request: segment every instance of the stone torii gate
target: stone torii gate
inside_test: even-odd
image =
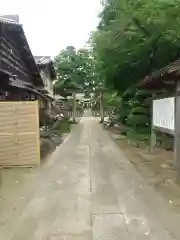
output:
[[[104,89],[105,91],[104,87],[100,86],[96,88],[95,92],[99,95],[97,99],[95,100],[98,101],[99,99],[100,107],[100,119],[101,117],[100,122],[101,123],[105,122],[104,121],[104,110],[103,97]]]

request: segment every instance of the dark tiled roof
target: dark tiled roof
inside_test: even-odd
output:
[[[148,78],[151,79],[163,76],[165,74],[171,73],[176,71],[180,69],[180,59],[176,60],[176,61],[171,63],[168,65],[167,65],[163,68],[154,72],[150,75],[146,78]]]
[[[13,87],[22,89],[27,90],[36,94],[44,98],[45,96],[44,94],[37,90],[34,86],[30,85],[28,87],[28,83],[27,85],[23,82],[21,80],[15,79],[15,80],[11,78],[8,80],[10,80],[9,85]]]
[[[40,75],[39,70],[36,64],[35,60],[33,56],[27,40],[24,32],[23,27],[19,22],[19,16],[17,15],[0,15],[0,24],[4,24],[5,26],[5,27],[9,28],[9,30],[14,32],[14,41],[16,42],[21,46],[20,51],[22,51],[24,56],[26,57],[27,63],[27,64],[32,75],[34,76],[35,82],[38,85],[42,85],[43,83],[42,79]],[[16,31],[13,30],[19,29]]]
[[[37,65],[43,65],[48,64],[52,62],[52,60],[50,56],[34,56],[35,61]]]
[[[138,85],[145,85],[145,84],[150,82],[154,80],[162,77],[168,74],[174,73],[180,70],[180,59],[177,60],[173,62],[168,65],[167,65],[161,69],[158,70],[145,77]]]
[[[43,67],[49,66],[50,68],[51,75],[54,80],[56,77],[55,69],[54,67],[54,63],[50,56],[34,56],[35,61],[37,65],[41,68],[41,67],[45,68]]]
[[[0,22],[3,23],[11,24],[16,25],[21,25],[19,22],[19,16],[17,15],[0,15]]]

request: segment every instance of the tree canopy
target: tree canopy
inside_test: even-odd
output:
[[[103,3],[103,10],[100,16],[100,22],[97,30],[93,33],[91,41],[94,49],[94,53],[96,60],[96,68],[99,78],[104,80],[106,86],[114,88],[120,93],[137,82],[153,71],[162,67],[178,58],[180,54],[180,13],[180,0],[141,0],[137,1],[127,0],[105,0]]]
[[[55,84],[55,90],[57,91],[60,89],[79,89],[79,91],[84,92],[91,91],[95,84],[96,77],[95,68],[95,63],[94,58],[90,49],[86,48],[79,49],[78,52],[73,46],[69,46],[64,49],[56,56],[55,60],[55,64],[57,75],[57,80]]]

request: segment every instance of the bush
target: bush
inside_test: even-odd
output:
[[[147,116],[148,112],[148,109],[144,107],[139,106],[137,107],[136,107],[132,109],[132,113],[133,115],[138,114],[146,114]]]
[[[130,91],[127,91],[123,94],[122,103],[120,107],[120,117],[121,123],[125,124],[127,127],[127,137],[135,142],[136,141],[147,141],[149,137],[150,129],[150,124],[151,118],[149,113],[150,111],[151,97],[151,92],[146,90],[132,89],[131,87]]]
[[[135,142],[141,142],[145,143],[146,141],[146,143],[150,141],[149,140],[150,135],[148,131],[144,128],[145,129],[139,129],[133,128],[135,129],[130,129],[127,131],[127,135],[128,139],[129,139]]]
[[[123,100],[121,103],[119,111],[119,119],[122,124],[126,124],[126,122],[127,118],[131,111],[131,107],[128,100],[128,102],[127,102]]]
[[[152,92],[147,90],[137,90],[135,96],[138,100],[139,99],[150,97],[152,96]]]
[[[127,120],[127,124],[133,126],[141,126],[143,125],[144,127],[148,125],[148,116],[144,115],[139,115],[141,114],[137,115],[133,115],[132,113],[128,116]]]
[[[60,120],[58,121],[57,121],[53,128],[53,132],[57,134],[58,135],[62,135],[64,133],[68,133],[70,130],[70,125],[69,121],[65,120]]]
[[[71,124],[77,124],[77,122],[72,120],[69,120],[68,123]]]

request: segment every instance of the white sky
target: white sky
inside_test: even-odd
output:
[[[26,34],[29,44],[34,55],[47,55],[54,56],[58,54],[62,49],[69,45],[73,45],[77,48],[82,48],[88,39],[90,31],[95,30],[98,23],[98,18],[97,16],[100,11],[100,0],[30,0],[32,1],[24,0],[0,0],[0,8],[1,14],[18,14],[20,17],[20,21],[23,25],[24,30]]]

